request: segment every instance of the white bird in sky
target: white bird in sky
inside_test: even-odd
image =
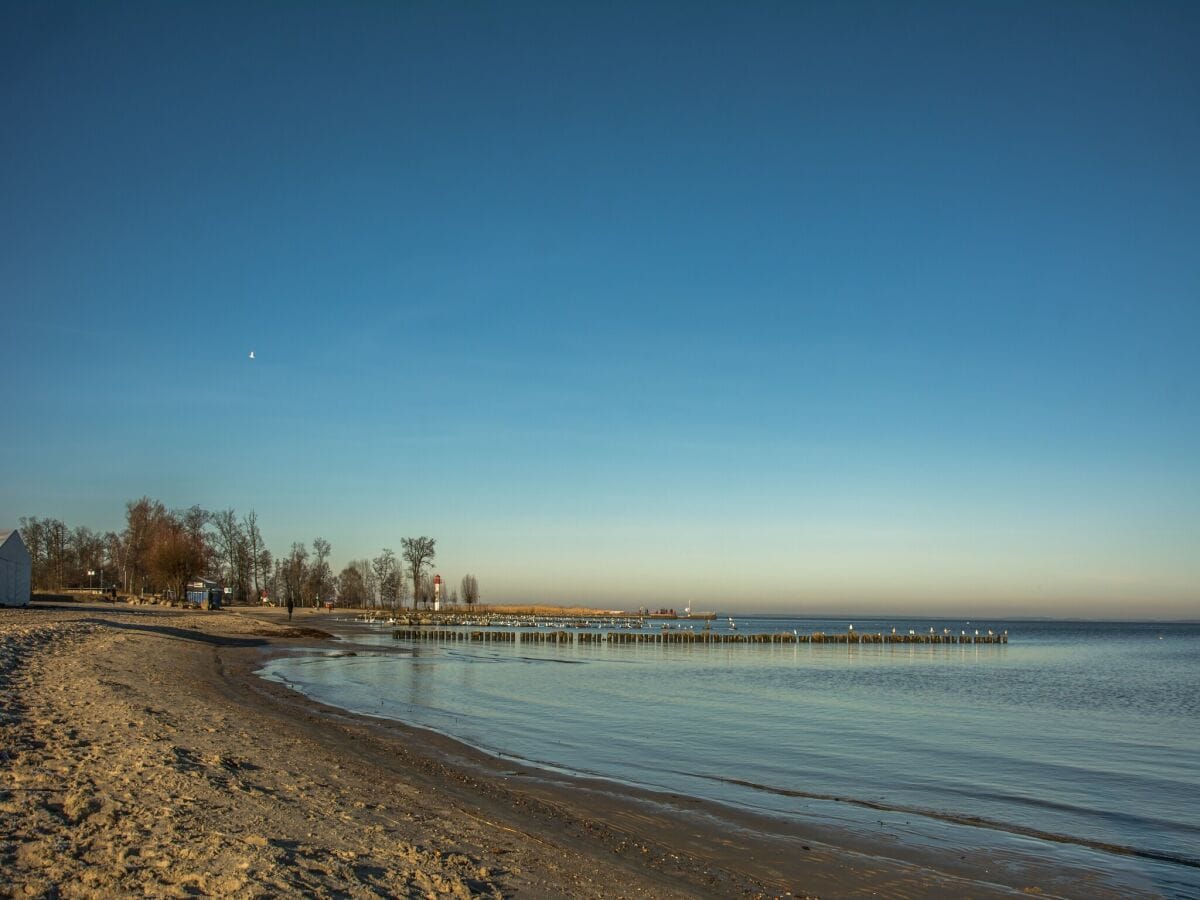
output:
[[[252,349],[249,353],[249,359],[253,360],[254,358],[255,360],[255,353]]]

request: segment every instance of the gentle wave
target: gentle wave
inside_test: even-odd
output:
[[[1200,805],[1200,760],[1193,750],[1200,727],[1200,626],[1003,622],[1013,643],[981,653],[938,647],[892,652],[839,648],[690,648],[421,645],[410,648],[381,633],[369,639],[407,653],[330,660],[279,661],[273,673],[324,702],[425,726],[513,759],[788,816],[807,816],[803,801],[846,803],[849,827],[859,827],[851,808],[908,815],[950,826],[1041,841],[1101,857],[1141,859],[1179,868],[1154,876],[1200,888],[1200,832],[1193,813]],[[761,619],[742,625],[747,630],[790,630],[793,620]],[[738,778],[724,777],[735,763]]]
[[[1067,844],[1120,855],[1142,858],[1200,868],[1200,859],[1159,850],[1099,841],[1077,836],[1063,834],[978,816],[952,813],[925,808],[885,803],[848,796],[838,796],[771,786],[744,780],[688,772],[692,777],[787,797],[844,803],[878,811],[914,815],[958,825],[981,828],[1063,844]],[[1153,820],[1128,817],[1141,824],[1153,824]]]

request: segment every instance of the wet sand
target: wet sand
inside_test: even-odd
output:
[[[339,627],[329,614],[301,610],[290,626],[283,610],[188,611],[96,603],[0,610],[0,836],[1,894],[12,896],[265,895],[601,897],[794,896],[984,897],[1030,893],[1072,895],[1066,873],[999,870],[995,858],[919,850],[838,830],[740,813],[691,798],[636,790],[603,781],[572,778],[488,756],[440,735],[323,706],[253,674],[270,655],[315,647],[343,652],[354,648],[330,637]]]

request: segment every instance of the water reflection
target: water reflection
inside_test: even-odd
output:
[[[324,701],[437,728],[485,748],[569,768],[793,815],[811,815],[821,795],[952,816],[967,816],[1200,861],[1200,834],[1193,823],[1200,804],[1200,764],[1194,746],[1200,730],[1200,669],[1196,626],[1140,627],[1023,623],[1007,646],[895,644],[775,645],[419,645],[413,658],[386,654],[306,668],[304,660],[278,660],[273,669]]]

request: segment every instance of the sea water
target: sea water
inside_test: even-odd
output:
[[[1200,894],[1200,624],[862,619],[853,623],[858,632],[967,630],[1009,630],[1008,645],[860,644],[560,644],[395,642],[387,632],[354,637],[412,653],[315,654],[273,660],[262,673],[331,705],[434,729],[485,750],[535,763],[726,803],[784,818],[807,817],[853,829],[902,824],[914,841],[950,845],[1019,839],[1027,853],[1112,875],[1116,883],[1167,896]],[[736,617],[740,633],[845,632],[846,620]]]

